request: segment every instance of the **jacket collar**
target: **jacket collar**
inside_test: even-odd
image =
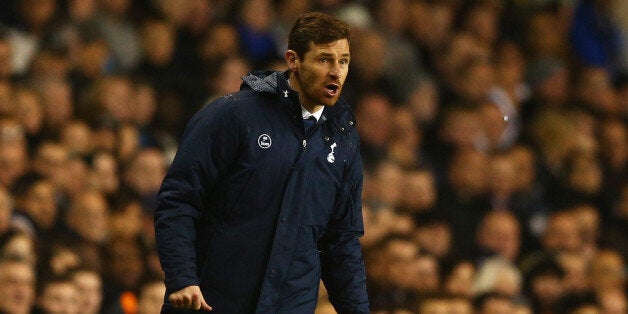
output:
[[[269,71],[271,70],[261,71],[257,70],[251,72],[243,78],[243,82],[241,86],[241,90],[251,89],[257,92],[272,94],[279,98],[281,104],[287,106],[291,113],[301,116],[301,106],[298,99],[298,92],[294,91],[289,85],[288,80],[291,72],[287,70],[283,72],[279,71]],[[349,106],[341,96],[336,104],[325,108],[321,117],[322,121],[330,120],[335,127],[341,128],[342,122],[342,118],[345,112],[349,111]]]

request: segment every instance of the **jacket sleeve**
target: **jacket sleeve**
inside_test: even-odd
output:
[[[239,126],[235,108],[229,98],[220,98],[199,111],[191,120],[183,136],[176,155],[168,171],[160,189],[154,215],[154,224],[157,248],[160,262],[165,274],[165,283],[168,291],[173,292],[191,285],[198,285],[196,258],[196,223],[206,208],[208,194],[230,166],[237,153],[239,140]]]
[[[319,243],[321,262],[321,276],[329,295],[329,299],[338,313],[369,313],[369,303],[366,288],[366,274],[359,239],[364,233],[361,203],[361,197],[363,176],[362,171],[362,163],[358,147],[357,146],[354,159],[348,171],[342,192],[336,200],[333,213],[325,234]]]

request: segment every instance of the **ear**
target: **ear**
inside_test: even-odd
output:
[[[285,56],[286,62],[291,72],[296,72],[298,68],[299,60],[297,53],[293,50],[287,50],[285,54]]]

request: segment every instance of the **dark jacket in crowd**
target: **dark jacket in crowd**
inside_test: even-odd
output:
[[[188,126],[176,156],[161,188],[155,214],[155,225],[158,248],[167,288],[165,310],[169,309],[167,294],[191,285],[200,285],[204,298],[216,313],[314,313],[319,287],[319,278],[323,279],[332,303],[339,313],[369,313],[366,280],[359,238],[363,233],[361,205],[362,165],[354,117],[342,98],[335,106],[326,107],[316,126],[306,134],[297,93],[290,89],[287,80],[288,72],[256,72],[244,78],[241,91],[215,100],[197,113]]]

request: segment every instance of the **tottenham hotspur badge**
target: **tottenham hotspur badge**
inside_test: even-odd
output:
[[[335,159],[334,152],[335,147],[337,147],[337,145],[335,142],[331,145],[330,146],[331,151],[327,156],[327,161],[330,163],[334,163]]]

